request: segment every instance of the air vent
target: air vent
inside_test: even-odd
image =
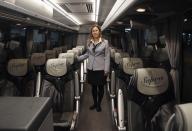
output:
[[[69,13],[93,13],[93,7],[92,6],[93,4],[89,2],[90,3],[63,3],[59,5],[63,8],[63,9]]]
[[[93,4],[89,3],[90,4],[86,3],[86,8],[87,6],[88,13],[93,13],[93,10],[92,5]]]

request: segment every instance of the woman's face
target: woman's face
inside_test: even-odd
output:
[[[100,36],[100,32],[98,28],[97,27],[93,27],[92,30],[92,34],[93,38],[99,38]]]

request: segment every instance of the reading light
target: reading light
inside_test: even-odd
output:
[[[18,23],[15,25],[19,26],[22,24]]]
[[[187,22],[189,20],[186,18],[185,17],[184,22]]]
[[[122,21],[117,21],[116,23],[120,25],[124,24],[123,23]]]
[[[53,8],[54,9],[67,18],[73,22],[77,25],[80,25],[81,24],[76,18],[65,11],[62,7],[57,4],[52,0],[41,0],[43,1],[49,6]]]
[[[147,10],[143,8],[139,8],[135,11],[140,12],[145,12]]]

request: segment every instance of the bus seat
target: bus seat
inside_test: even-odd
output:
[[[35,65],[36,71],[37,72],[41,72],[43,69],[44,64],[45,66],[46,60],[46,54],[44,53],[33,53],[31,57],[31,63],[34,67]]]
[[[31,63],[34,67],[36,72],[36,77],[34,79],[36,86],[35,85],[35,90],[34,94],[35,93],[34,95],[38,97],[39,97],[41,88],[42,80],[42,75],[43,77],[46,73],[45,68],[46,58],[46,54],[44,53],[33,53],[31,57]]]
[[[63,52],[62,49],[62,47],[56,47],[52,49],[55,50],[56,54],[56,56],[57,58],[59,54]]]
[[[152,26],[148,28],[147,28],[144,33],[144,38],[146,43],[149,44],[153,44],[157,43],[158,40],[158,36],[157,31],[155,27],[156,26]]]
[[[76,53],[78,57],[79,56],[81,52],[80,51],[78,48],[74,48],[72,49],[75,53],[75,55]]]
[[[127,106],[128,112],[128,129],[135,131],[151,131],[151,121],[155,114],[159,109],[161,106],[173,100],[174,98],[174,93],[171,80],[169,75],[166,71],[165,69],[159,68],[139,68],[141,69],[136,69],[134,74],[131,79],[129,84],[127,94],[128,92],[128,108]],[[143,112],[139,115],[141,116],[137,116],[137,114],[135,111]],[[142,121],[144,122],[137,123],[136,121],[140,119],[144,120]],[[135,116],[134,116],[130,114],[135,114]]]
[[[11,40],[10,43],[9,41],[7,45],[10,50],[14,50],[16,48],[20,46],[20,42],[19,41]]]
[[[135,70],[135,69],[140,68],[144,67],[143,66],[143,61],[139,58],[133,58],[129,57],[131,58],[123,58],[123,62],[122,67],[123,65],[122,69],[123,67],[123,72],[127,73],[125,74],[133,75]]]
[[[153,60],[152,62],[153,52],[153,46],[152,45],[148,45],[144,47],[143,47],[141,51],[141,57],[143,61],[144,65],[144,67],[154,67]]]
[[[175,113],[171,116],[166,125],[165,130],[166,131],[191,131],[192,127],[192,118],[191,120],[192,116],[192,111],[191,113],[192,107],[192,103],[187,103],[185,104],[176,105],[175,108]]]
[[[116,64],[118,65],[122,62],[122,58],[121,53],[115,53],[115,59],[114,59]]]
[[[7,67],[8,72],[9,76],[8,75],[8,80],[14,83],[14,84],[17,88],[18,91],[19,89],[20,95],[21,95],[33,96],[33,92],[32,94],[25,94],[27,91],[29,87],[33,87],[29,89],[34,89],[34,81],[33,80],[35,76],[35,75],[32,68],[31,67],[28,59],[12,59],[10,60],[9,61]],[[29,91],[32,92],[34,91]]]
[[[56,57],[56,51],[54,50],[45,50],[46,58],[47,59],[57,58]]]
[[[49,59],[46,64],[46,70],[48,75],[46,76],[45,77],[43,81],[42,88],[41,96],[51,97],[54,104],[53,103],[54,119],[54,124],[56,127],[61,126],[67,127],[70,126],[74,113],[73,115],[74,105],[74,94],[75,90],[73,78],[72,74],[67,72],[67,61],[64,57],[63,59]]]
[[[67,60],[67,64],[68,62],[71,66],[74,62],[74,53],[60,53],[58,58],[66,58]]]

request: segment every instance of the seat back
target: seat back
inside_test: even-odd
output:
[[[122,58],[121,53],[115,53],[115,59],[114,59],[116,64],[119,65],[121,62],[122,64]]]
[[[129,57],[131,58],[123,58],[123,64],[122,62],[123,70],[125,73],[130,75],[134,74],[135,69],[140,68],[144,67],[143,66],[143,61],[139,58],[133,58]]]
[[[72,74],[67,73],[67,61],[64,57],[63,59],[49,59],[46,64],[46,70],[48,75],[44,78],[42,86],[41,96],[51,97],[55,106],[53,106],[54,112],[58,112],[71,111],[73,110],[74,90],[74,84],[72,76],[71,76]]]
[[[34,89],[34,81],[31,80],[34,80],[35,74],[31,67],[28,59],[12,59],[10,60],[9,60],[7,68],[9,74],[8,79],[10,81],[14,83],[17,88],[20,92],[20,95],[25,95],[29,96],[27,95],[33,96],[33,93],[31,93],[32,92],[34,92],[34,90],[30,91],[30,93],[26,93],[28,89],[28,87],[32,86],[30,87],[33,87],[29,89]]]
[[[146,131],[150,131],[151,125],[151,120],[155,114],[159,109],[161,106],[173,100],[174,96],[172,84],[170,77],[166,71],[165,69],[159,68],[139,68],[141,69],[136,69],[134,74],[130,81],[128,88],[128,99],[133,102],[137,104],[142,112],[143,117],[144,121],[144,124],[148,126],[146,126]],[[128,106],[132,106],[130,105],[128,104]]]
[[[63,52],[63,51],[62,47],[56,47],[52,49],[55,50],[56,54],[56,56],[57,58],[59,54]]]
[[[58,58],[66,58],[68,64],[69,63],[71,66],[74,62],[74,53],[60,53]]]
[[[31,57],[31,63],[34,67],[36,72],[36,76],[34,80],[36,86],[35,87],[34,92],[35,90],[34,94],[35,93],[34,95],[38,97],[39,97],[39,94],[41,89],[42,79],[41,79],[46,73],[45,68],[46,58],[46,54],[44,53],[33,53]]]
[[[47,59],[57,58],[56,57],[56,51],[54,50],[45,50],[46,58]]]
[[[156,26],[152,26],[150,27],[145,30],[145,34],[144,38],[146,43],[149,44],[153,44],[157,43],[158,39],[158,36],[157,31],[155,27]]]
[[[44,66],[46,62],[46,54],[44,53],[33,53],[31,57],[31,63],[35,68],[37,73],[38,72],[44,72],[41,70],[44,70]]]
[[[8,54],[9,59],[18,58],[23,58],[24,54],[23,55],[23,51],[20,45],[20,42],[18,41],[10,40],[12,41],[8,42],[7,46],[8,46],[9,53]]]

